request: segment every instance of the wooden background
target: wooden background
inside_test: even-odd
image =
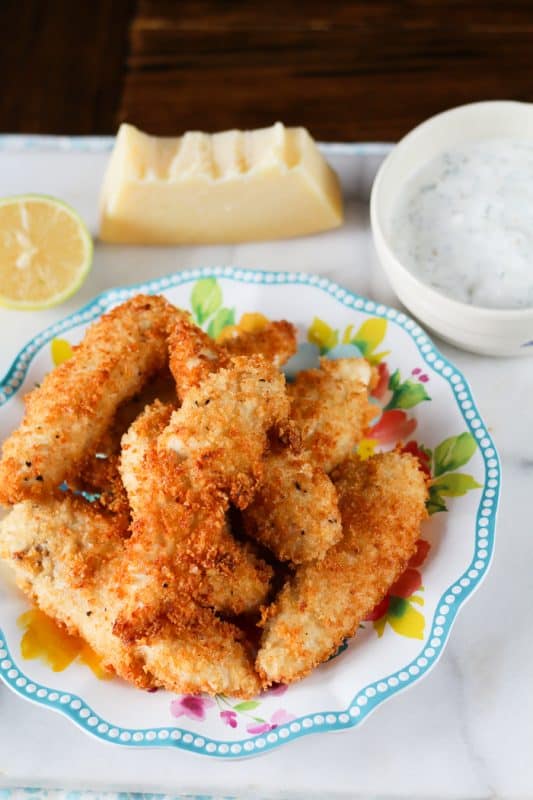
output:
[[[0,131],[75,134],[110,134],[125,119],[153,133],[176,134],[191,128],[213,131],[233,127],[258,127],[277,121],[306,125],[317,138],[333,140],[395,140],[421,120],[447,107],[480,99],[508,98],[533,101],[533,0],[451,0],[368,0],[364,2],[288,0],[226,2],[207,0],[0,0],[1,70]]]

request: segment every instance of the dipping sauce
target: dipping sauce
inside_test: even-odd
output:
[[[443,152],[415,173],[398,199],[391,218],[391,245],[402,264],[424,283],[454,299],[477,306],[495,309],[521,309],[533,307],[533,142],[509,138],[472,142]]]

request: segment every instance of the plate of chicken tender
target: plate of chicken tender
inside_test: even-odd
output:
[[[251,756],[308,733],[356,726],[384,700],[417,681],[438,661],[458,608],[482,580],[490,562],[499,487],[499,459],[462,375],[438,353],[424,332],[406,316],[312,276],[216,268],[176,274],[145,285],[107,292],[77,313],[49,328],[24,348],[0,387],[0,504],[0,678],[23,697],[63,713],[100,739],[130,746],[172,746],[221,757]],[[23,623],[31,609],[88,650],[101,667],[98,678],[79,657],[61,666],[30,651]]]

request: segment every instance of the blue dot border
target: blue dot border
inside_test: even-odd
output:
[[[0,628],[0,678],[17,694],[68,717],[85,731],[104,741],[131,747],[171,747],[224,759],[241,758],[260,754],[311,733],[344,730],[361,724],[381,703],[417,682],[436,664],[442,653],[459,609],[478,587],[487,573],[493,555],[496,521],[501,483],[500,460],[492,438],[477,409],[469,384],[459,370],[441,354],[421,327],[404,313],[358,295],[324,278],[304,273],[275,272],[221,266],[212,268],[190,269],[155,280],[106,291],[76,312],[37,335],[22,349],[0,384],[0,407],[10,401],[20,389],[34,355],[55,337],[82,323],[91,321],[112,307],[139,292],[153,294],[207,277],[215,277],[235,282],[269,285],[304,285],[314,287],[348,308],[388,320],[408,333],[428,368],[447,381],[466,426],[477,440],[485,468],[485,479],[477,511],[473,539],[474,552],[469,567],[442,593],[424,644],[417,656],[397,671],[368,684],[357,693],[344,711],[327,711],[305,715],[270,732],[237,741],[216,740],[173,726],[148,729],[129,729],[114,725],[97,714],[81,697],[36,683],[23,673],[13,658]]]

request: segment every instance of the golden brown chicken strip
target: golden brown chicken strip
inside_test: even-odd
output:
[[[228,530],[225,516],[230,500],[241,507],[248,502],[260,477],[268,430],[288,415],[288,403],[283,376],[262,358],[237,357],[231,360],[228,368],[208,376],[199,387],[189,390],[180,409],[173,412],[158,404],[148,409],[125,437],[121,471],[133,510],[132,535],[126,546],[126,557],[120,583],[123,607],[114,630],[125,638],[136,638],[155,626],[164,618],[176,619],[181,612],[179,597],[189,593],[204,604],[227,610],[248,610],[263,602],[267,594],[271,570],[248,549],[236,544]],[[242,580],[241,597],[237,596],[237,582]]]
[[[83,500],[67,496],[61,499],[45,499],[38,504],[27,501],[15,506],[0,525],[0,556],[12,566],[19,586],[47,614],[66,626],[70,633],[81,636],[119,676],[143,688],[161,687],[171,691],[221,693],[247,698],[257,693],[259,686],[248,649],[240,631],[232,625],[217,619],[209,609],[196,609],[189,625],[182,625],[179,629],[167,622],[151,637],[135,644],[126,644],[113,634],[113,622],[118,612],[116,586],[120,574],[123,555],[123,533],[112,516],[99,513]]]
[[[320,362],[320,368],[299,372],[294,383],[288,385],[288,392],[291,399],[291,418],[300,430],[303,450],[307,453],[315,465],[322,466],[328,473],[350,455],[361,438],[374,412],[368,401],[368,389],[372,376],[371,367],[365,359],[349,358],[330,360],[323,358]]]
[[[225,338],[221,344],[225,351],[231,355],[262,355],[269,361],[279,368],[291,358],[297,351],[297,328],[285,319],[280,321],[269,321],[261,330],[251,331],[236,331],[231,338]]]
[[[251,504],[243,513],[243,522],[246,533],[270,548],[279,560],[290,561],[296,564],[325,557],[326,552],[342,537],[342,528],[335,487],[321,467],[314,466],[306,455],[295,454],[286,449],[270,453],[264,459],[263,477],[260,488]]]
[[[125,515],[125,520],[129,519],[130,510],[128,498],[124,488],[119,470],[119,464],[121,448],[121,439],[135,419],[141,414],[146,405],[153,403],[157,397],[168,403],[177,404],[175,384],[167,366],[149,380],[140,392],[120,405],[112,422],[96,446],[95,452],[86,458],[80,468],[79,474],[69,479],[69,489],[98,496],[98,503],[108,511]]]
[[[210,374],[228,366],[230,362],[230,356],[224,349],[213,341],[202,329],[195,325],[187,318],[177,319],[170,331],[168,343],[169,347],[169,363],[170,369],[176,383],[176,389],[180,400],[184,399],[190,390],[198,387],[206,378]]]
[[[173,409],[156,401],[139,416],[124,437],[121,461],[121,472],[127,489],[133,517],[133,536],[126,550],[136,549],[141,538],[141,552],[144,562],[145,576],[149,574],[150,562],[154,562],[152,574],[157,577],[150,585],[142,584],[142,602],[148,606],[150,591],[156,592],[152,604],[160,602],[161,580],[157,578],[165,564],[168,568],[166,600],[170,604],[174,587],[180,595],[183,591],[183,558],[189,569],[190,555],[194,555],[195,573],[187,579],[196,585],[191,588],[196,601],[224,613],[233,615],[257,610],[268,594],[272,570],[252,552],[251,548],[234,540],[224,515],[218,529],[211,523],[207,541],[193,535],[199,533],[204,501],[198,497],[199,508],[195,513],[194,523],[184,524],[189,512],[178,506],[175,500],[187,496],[189,505],[194,499],[194,486],[186,484],[188,473],[180,469],[169,479],[177,483],[175,490],[167,494],[170,487],[157,453],[157,439],[169,422]],[[148,536],[151,542],[150,550],[144,549]],[[220,503],[225,507],[225,500],[221,496]]]
[[[280,560],[289,560],[296,564],[323,558],[328,549],[340,540],[342,534],[336,491],[326,473],[353,451],[355,445],[361,438],[369,420],[368,384],[371,378],[371,368],[365,359],[341,359],[334,361],[322,358],[320,368],[299,373],[294,384],[289,385],[288,390],[291,401],[291,420],[301,436],[301,454],[291,457],[289,449],[278,456],[267,456],[263,484],[254,501],[243,515],[245,530],[271,549]]]
[[[335,489],[321,468],[311,466],[308,458],[299,457],[287,448],[276,453],[268,453],[264,458],[262,484],[244,518],[246,532],[267,546],[282,560],[291,560],[296,563],[321,556],[342,536]],[[212,342],[206,334],[184,318],[177,322],[170,337],[170,364],[181,398],[186,397],[191,389],[200,385],[208,375],[229,364],[229,358],[223,347]],[[286,331],[283,323],[279,323],[283,331],[281,335],[284,340],[294,341],[295,331]],[[235,348],[241,340],[240,336],[230,340]],[[277,344],[275,350],[280,353],[281,347]]]
[[[190,389],[199,385],[207,375],[229,365],[231,356],[262,356],[276,367],[281,366],[297,351],[297,332],[293,325],[285,321],[268,322],[262,330],[254,332],[236,332],[234,336],[219,344],[215,342],[203,331],[192,323],[185,317],[181,317],[172,327],[169,338],[170,368],[175,379],[180,400],[184,398]]]
[[[361,622],[383,598],[390,587],[402,573],[414,552],[422,521],[427,515],[425,504],[427,493],[426,481],[417,460],[410,455],[391,452],[363,461],[354,456],[339,466],[332,475],[338,491],[343,525],[343,538],[322,560],[300,566],[265,614],[263,635],[255,666],[266,685],[276,682],[290,683],[303,677],[334,653],[345,638],[353,636]]]
[[[371,368],[364,359],[343,359],[336,361],[322,359],[320,369],[302,372],[288,390],[291,400],[291,420],[302,436],[303,452],[299,455],[291,454],[290,448],[266,455],[262,485],[243,517],[246,532],[270,548],[279,559],[299,563],[319,558],[342,537],[335,489],[325,472],[348,456],[362,436],[369,420],[368,385],[371,379]],[[205,333],[184,318],[175,324],[169,343],[171,369],[182,397],[193,387],[199,385],[206,375],[219,369],[229,362],[222,346],[213,343]],[[224,344],[237,348],[247,337],[242,334]],[[295,343],[295,332],[279,334]]]
[[[238,508],[243,508],[251,501],[262,472],[262,458],[268,443],[267,432],[274,427],[286,425],[289,408],[284,376],[261,356],[231,358],[228,367],[212,373],[195,388],[188,391],[179,410],[174,412],[167,428],[159,438],[160,450],[173,453],[176,461],[186,466],[193,482],[200,488],[221,488]]]
[[[4,442],[2,459],[0,463],[0,502],[7,504],[34,497],[42,497],[56,490],[62,482],[74,476],[85,458],[93,452],[111,423],[118,407],[124,400],[136,394],[150,376],[162,368],[167,360],[167,328],[181,313],[163,298],[138,295],[105,315],[89,328],[81,344],[74,348],[74,356],[46,376],[41,385],[26,396],[26,412],[20,427]]]

